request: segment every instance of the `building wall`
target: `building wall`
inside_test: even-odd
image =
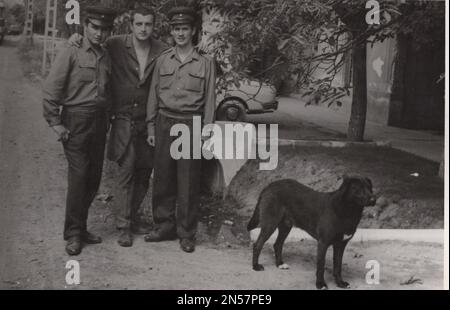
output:
[[[386,125],[388,124],[390,99],[392,86],[393,74],[393,69],[395,54],[395,39],[388,39],[383,42],[379,42],[373,45],[367,44],[367,72],[368,96],[367,119],[374,122]],[[336,76],[333,85],[339,87],[347,86],[352,88],[352,68],[351,55],[350,53],[344,57],[347,57],[344,66]],[[350,113],[352,99],[350,95],[349,97],[343,99],[344,105],[340,110],[345,113]],[[326,73],[322,70],[317,70],[314,75],[315,78],[321,78]]]
[[[405,41],[403,46],[398,46],[398,38],[390,39],[367,46],[367,71],[368,93],[367,120],[390,126],[414,129],[421,129],[442,131],[444,127],[445,116],[444,111],[444,82],[436,83],[445,66],[445,46],[419,49],[414,44],[414,38],[410,37]],[[349,85],[348,79],[351,68],[351,61],[349,56],[347,66],[336,77],[334,84],[338,86]],[[350,112],[351,102],[351,97],[343,99],[345,106],[341,110]],[[399,74],[396,92],[393,92],[395,74]],[[319,77],[324,72],[317,72],[315,77]],[[398,59],[398,53],[405,53],[402,57]]]
[[[420,129],[443,130],[445,118],[444,103],[444,82],[437,83],[439,77],[445,70],[445,46],[429,48],[425,47],[419,50],[414,47],[414,39],[410,38],[407,42],[407,51],[404,81],[404,98],[401,122],[393,125],[409,128]]]

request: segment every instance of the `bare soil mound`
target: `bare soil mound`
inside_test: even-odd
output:
[[[239,172],[230,184],[227,196],[224,203],[227,209],[232,210],[243,221],[247,221],[253,212],[258,197],[263,188],[274,181],[286,178],[294,179],[318,191],[326,192],[335,190],[340,186],[342,175],[361,175],[371,179],[374,186],[374,191],[379,197],[377,204],[374,208],[366,208],[359,228],[417,228],[444,228],[444,183],[437,177],[439,167],[436,163],[387,147],[352,146],[343,148],[309,147],[280,147],[279,152],[279,164],[275,171],[258,171],[258,160],[249,161]]]

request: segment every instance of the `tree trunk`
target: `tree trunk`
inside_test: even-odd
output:
[[[367,110],[367,59],[366,44],[361,44],[354,47],[352,56],[353,60],[353,93],[351,114],[348,131],[347,139],[351,141],[363,141],[364,137],[365,126]]]
[[[398,34],[396,41],[396,52],[394,66],[394,74],[392,86],[391,98],[389,106],[388,125],[391,126],[401,126],[403,122],[404,111],[405,89],[405,75],[407,63],[407,37],[403,34]]]

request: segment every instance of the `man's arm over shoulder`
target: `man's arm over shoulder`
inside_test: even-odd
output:
[[[43,111],[44,117],[51,127],[57,125],[61,124],[59,110],[59,106],[61,105],[64,98],[69,75],[72,69],[74,57],[74,53],[77,47],[64,47],[58,54],[53,64],[49,74],[44,84],[43,91]]]
[[[155,40],[156,44],[155,43],[156,50],[158,55],[160,55],[168,51],[171,47],[164,42],[160,40]]]
[[[104,44],[105,48],[109,51],[112,51],[110,50],[116,48],[119,46],[125,44],[126,39],[127,35],[115,35],[107,38]]]

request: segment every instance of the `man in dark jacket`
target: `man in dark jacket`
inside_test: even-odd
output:
[[[138,211],[146,195],[153,166],[153,148],[147,144],[146,115],[146,107],[151,79],[156,59],[166,47],[163,43],[152,38],[153,29],[155,22],[155,14],[152,10],[140,8],[131,14],[132,34],[112,37],[107,42],[107,47],[110,52],[112,61],[112,94],[113,98],[112,115],[112,126],[108,148],[108,159],[117,162],[119,166],[118,183],[116,194],[116,224],[121,233],[118,240],[119,245],[126,247],[133,245],[132,232],[138,234],[145,234],[149,231],[138,221]]]

